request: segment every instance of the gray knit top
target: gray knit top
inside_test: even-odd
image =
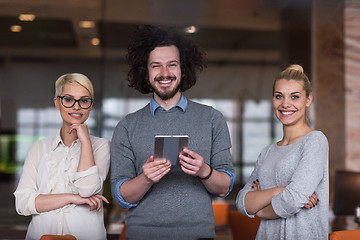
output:
[[[111,182],[114,198],[119,204],[123,203],[119,190],[119,183],[125,180],[134,178],[142,173],[142,166],[154,151],[154,135],[189,135],[189,149],[196,152],[202,156],[205,162],[210,164],[215,169],[220,169],[234,173],[231,162],[230,150],[231,144],[228,130],[225,120],[220,112],[208,106],[189,101],[186,111],[176,107],[168,111],[156,111],[153,117],[148,105],[136,112],[128,115],[120,121],[115,130],[111,145]],[[138,204],[132,205],[126,216],[127,234],[127,239],[182,239],[215,238],[214,219],[211,194],[206,189],[201,181],[196,177],[185,174],[178,165],[174,165],[168,174],[163,177],[158,183],[154,184]]]
[[[323,240],[328,239],[328,204],[329,199],[328,158],[328,143],[324,134],[319,131],[312,131],[299,140],[292,144],[285,146],[279,146],[275,143],[263,149],[259,157],[254,170],[245,186],[238,194],[236,202],[239,211],[251,217],[246,211],[244,202],[245,196],[251,190],[252,182],[258,178],[262,190],[284,185],[287,188],[279,194],[273,197],[271,204],[275,212],[280,218],[270,220],[262,219],[258,230],[256,239],[263,240],[267,239],[270,240],[301,240],[305,239],[310,240]],[[304,204],[308,203],[310,197],[314,192],[319,199],[318,205],[310,209],[304,208]]]

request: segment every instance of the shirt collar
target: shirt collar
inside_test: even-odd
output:
[[[170,110],[174,108],[179,107],[184,113],[186,110],[188,105],[188,101],[186,97],[182,94],[181,93],[181,97],[179,101],[173,108],[169,109]],[[162,111],[167,111],[159,105],[154,99],[154,97],[153,96],[150,100],[150,110],[153,116],[154,116],[156,110],[158,109]]]
[[[60,128],[57,134],[53,140],[52,143],[52,150],[55,150],[60,143],[62,143],[62,140],[60,134],[61,128]]]
[[[64,145],[65,147],[65,144],[64,144],[60,134],[61,130],[61,128],[60,128],[57,134],[53,140],[52,143],[52,150],[55,150],[59,145],[60,144]],[[79,140],[75,140],[72,145],[78,141]]]

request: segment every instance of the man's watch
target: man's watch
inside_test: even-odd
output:
[[[202,178],[199,176],[197,177],[200,178],[198,179],[205,180],[209,179],[212,174],[213,170],[212,166],[210,164],[206,163],[210,168],[210,172],[206,177]]]

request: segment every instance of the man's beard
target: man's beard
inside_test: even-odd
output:
[[[153,90],[156,95],[160,97],[161,100],[165,101],[170,99],[175,96],[178,91],[179,91],[180,87],[180,81],[174,88],[172,91],[163,93],[164,92],[160,92],[159,89],[152,85]],[[156,81],[158,81],[166,79],[174,81],[176,80],[176,77],[174,76],[168,76],[166,77],[158,77],[154,79],[156,83]]]

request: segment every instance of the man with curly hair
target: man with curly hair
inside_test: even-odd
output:
[[[174,29],[146,25],[140,27],[136,30],[132,44],[128,48],[127,60],[130,67],[128,74],[129,85],[144,94],[153,93],[149,104],[136,112],[128,115],[120,121],[114,132],[111,147],[111,184],[114,198],[121,207],[129,208],[125,222],[127,226],[126,238],[131,240],[136,239],[215,239],[215,235],[212,202],[212,196],[225,197],[231,191],[235,175],[231,162],[230,150],[231,146],[228,128],[222,114],[211,107],[200,104],[187,99],[182,93],[189,89],[196,83],[197,75],[206,66],[203,58],[203,54],[195,44]],[[173,165],[166,159],[154,159],[153,154],[155,135],[189,135],[189,145],[179,156],[179,164]]]

